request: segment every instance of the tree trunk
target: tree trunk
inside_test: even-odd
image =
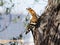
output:
[[[33,36],[35,45],[40,45],[40,34],[38,30],[37,29],[33,31]]]
[[[44,12],[40,17],[38,20],[38,21],[36,25],[36,30],[33,31],[33,33],[34,41],[35,45],[60,45],[60,0],[48,0],[48,4],[45,11]]]

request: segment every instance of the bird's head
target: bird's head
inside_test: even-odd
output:
[[[26,8],[31,15],[33,16],[33,15],[37,13],[31,8]]]

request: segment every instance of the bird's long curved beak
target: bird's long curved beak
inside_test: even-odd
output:
[[[32,9],[30,8],[26,8],[26,10]]]

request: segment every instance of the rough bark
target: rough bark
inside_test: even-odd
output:
[[[37,29],[33,31],[33,36],[35,45],[40,45],[40,34],[38,30]]]
[[[40,17],[38,20],[37,24],[36,25],[36,29],[38,30],[34,30],[33,33],[35,34],[33,34],[35,45],[60,45],[60,0],[48,0],[48,5],[46,6],[46,10],[44,12]]]

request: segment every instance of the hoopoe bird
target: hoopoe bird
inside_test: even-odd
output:
[[[26,8],[31,15],[33,17],[30,19],[30,23],[28,24],[26,34],[27,34],[31,29],[32,33],[35,28],[38,18],[36,12],[31,8]]]

